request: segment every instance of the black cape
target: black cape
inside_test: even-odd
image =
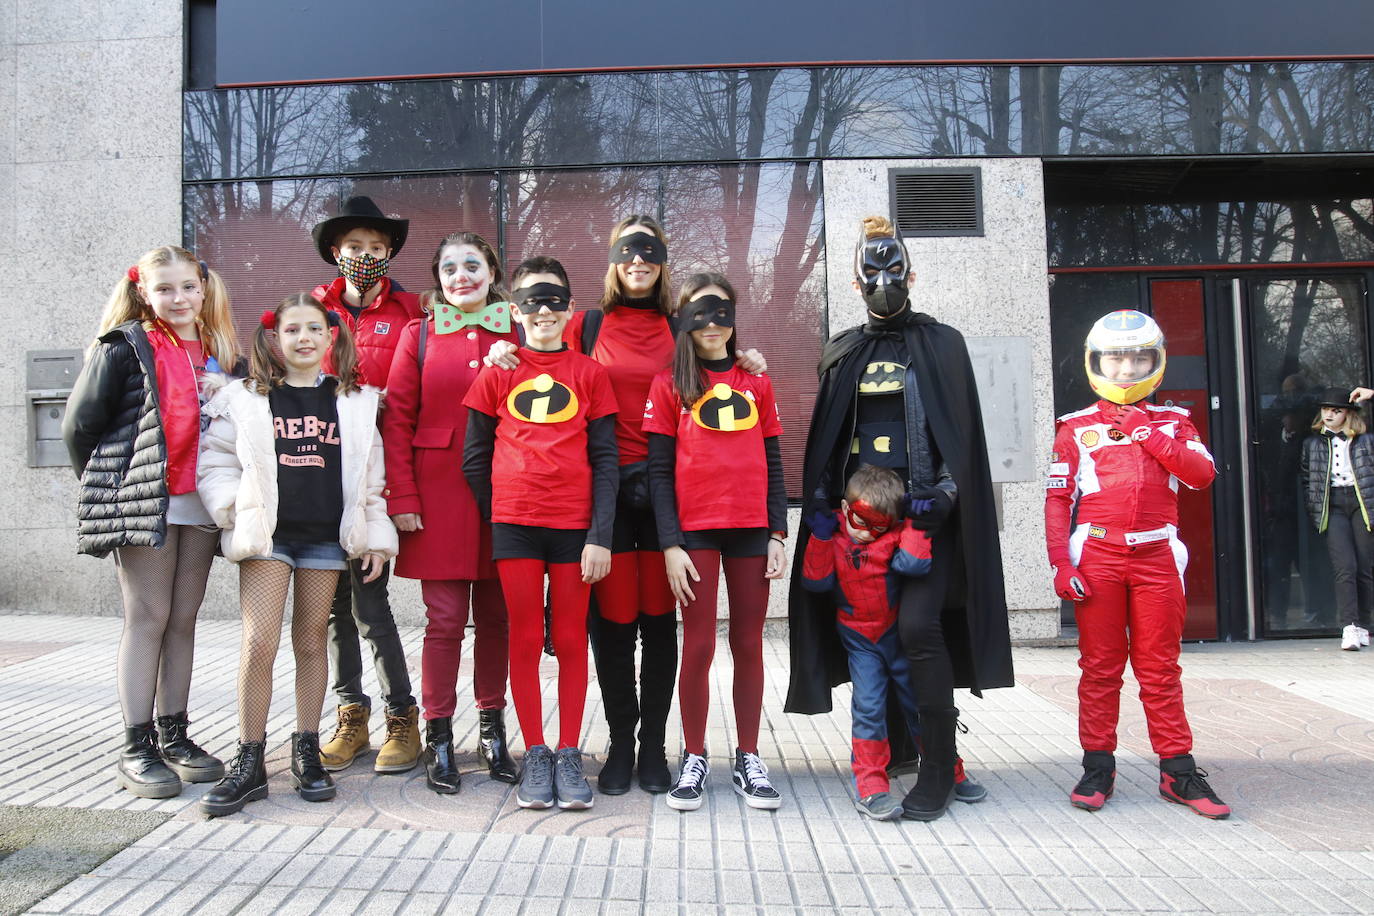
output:
[[[805,451],[803,478],[805,506],[818,498],[835,507],[843,493],[845,465],[849,457],[859,380],[881,335],[901,336],[911,354],[932,437],[958,488],[957,504],[946,524],[958,554],[942,620],[957,685],[974,691],[1014,685],[996,508],[976,381],[963,337],[957,330],[918,312],[892,330],[875,330],[866,325],[839,333],[824,346],[819,369],[820,384]],[[850,680],[846,655],[836,631],[836,609],[832,596],[802,589],[802,561],[811,530],[803,517],[796,549],[789,598],[790,683],[784,711],[805,714],[830,713],[833,687]]]

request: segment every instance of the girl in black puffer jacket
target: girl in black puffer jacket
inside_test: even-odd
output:
[[[106,306],[99,331],[68,402],[62,431],[81,485],[78,501],[78,551],[100,557],[114,553],[125,612],[117,665],[117,679],[126,737],[117,772],[118,784],[139,797],[162,798],[179,794],[182,779],[200,783],[222,778],[224,766],[187,737],[187,704],[193,657],[195,624],[219,535],[197,494],[195,478],[200,429],[199,379],[203,372],[234,368],[239,362],[224,284],[190,251],[170,245],[147,252],[117,283]]]
[[[1367,434],[1359,406],[1348,401],[1348,389],[1328,388],[1320,402],[1320,410],[1311,427],[1315,433],[1306,440],[1301,463],[1308,512],[1318,532],[1324,533],[1333,569],[1337,609],[1343,628],[1341,649],[1355,651],[1368,643],[1368,628],[1374,601],[1374,535],[1371,531],[1371,514],[1374,510],[1374,438]]]

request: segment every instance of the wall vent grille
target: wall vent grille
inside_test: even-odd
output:
[[[907,237],[956,236],[980,236],[984,235],[981,202],[981,170],[975,167],[965,168],[931,168],[893,169],[889,171],[891,204],[891,211],[902,234]]]

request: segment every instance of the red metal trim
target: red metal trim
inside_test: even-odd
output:
[[[1034,58],[1010,60],[988,59],[956,59],[861,61],[815,61],[685,64],[669,66],[636,66],[477,71],[423,74],[398,74],[278,81],[262,81],[215,84],[217,89],[235,89],[439,79],[455,79],[603,73],[756,69],[789,69],[823,67],[1026,66],[1160,65],[1186,63],[1240,63],[1259,62],[1292,63],[1355,61],[1374,61],[1374,54],[1356,55],[1328,55],[1132,58]]]
[[[1188,265],[1147,265],[1060,267],[1052,267],[1047,270],[1051,274],[1134,273],[1225,272],[1267,270],[1320,269],[1365,269],[1374,268],[1374,261],[1343,261],[1339,262],[1280,262]]]

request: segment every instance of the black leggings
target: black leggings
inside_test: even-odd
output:
[[[955,543],[947,528],[934,536],[932,547],[932,568],[927,576],[902,579],[898,616],[899,635],[910,667],[909,676],[919,707],[949,708],[953,706],[954,673],[942,624],[942,615],[951,581]]]

